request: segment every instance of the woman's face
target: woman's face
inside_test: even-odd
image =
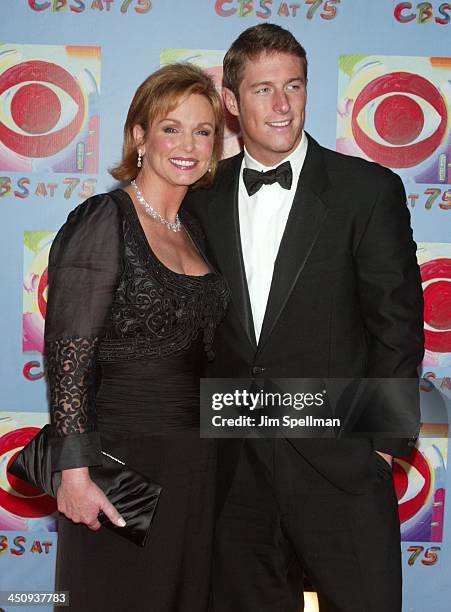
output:
[[[135,126],[134,131],[135,141],[143,154],[143,164],[141,174],[141,179],[156,180],[165,182],[175,186],[189,186],[201,178],[208,171],[213,151],[215,136],[215,119],[211,104],[205,96],[198,94],[191,94],[164,117],[157,118],[149,128],[144,140],[144,134],[141,126]]]

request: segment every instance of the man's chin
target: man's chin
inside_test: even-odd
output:
[[[250,143],[247,147],[251,155],[257,160],[267,166],[275,165],[279,162],[276,160],[281,160],[288,156],[298,145],[300,141],[300,136],[294,136],[290,138],[277,138],[277,134],[274,134],[270,140],[266,143],[262,141],[258,143],[254,142],[251,147]],[[246,139],[244,139],[244,143],[246,146]]]
[[[299,145],[299,141],[295,140],[288,143],[285,142],[283,143],[272,142],[272,150],[275,154],[286,157]]]
[[[292,134],[283,136],[276,133],[272,137],[270,142],[270,146],[275,152],[288,154],[297,147],[301,139],[302,134]]]

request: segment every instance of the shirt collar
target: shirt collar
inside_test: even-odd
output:
[[[274,168],[287,161],[291,163],[293,174],[293,184],[297,184],[297,180],[299,177],[307,152],[308,141],[304,131],[303,130],[301,139],[295,150],[290,153],[287,157],[283,159],[277,164],[273,166],[265,166],[253,158],[244,146],[244,154],[242,168],[248,168],[260,171],[267,171]]]

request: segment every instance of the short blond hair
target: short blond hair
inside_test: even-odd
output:
[[[195,187],[207,187],[212,184],[217,166],[222,154],[223,143],[224,115],[222,101],[211,78],[197,66],[189,63],[174,63],[161,68],[149,76],[138,88],[132,100],[124,127],[123,153],[121,162],[109,171],[116,180],[127,182],[135,179],[139,171],[137,164],[137,149],[133,134],[133,126],[140,125],[146,135],[149,126],[157,119],[165,116],[191,94],[203,95],[210,103],[214,114],[215,126],[213,152],[210,166],[211,170],[195,183]]]

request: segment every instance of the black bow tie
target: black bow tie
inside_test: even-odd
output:
[[[290,189],[292,184],[292,170],[290,162],[288,161],[275,168],[266,172],[259,171],[251,169],[244,168],[243,173],[243,180],[249,196],[251,196],[257,192],[263,184],[272,184],[277,182],[285,189]]]

